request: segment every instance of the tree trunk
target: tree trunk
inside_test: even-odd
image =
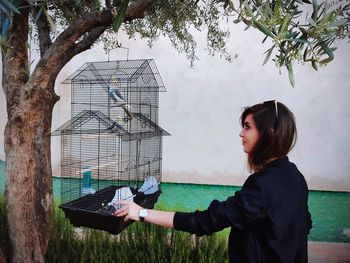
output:
[[[43,262],[46,251],[53,222],[53,200],[50,143],[51,123],[53,107],[58,98],[54,91],[54,83],[58,73],[67,62],[76,55],[91,47],[94,43],[111,24],[114,16],[110,10],[103,10],[99,12],[92,12],[79,16],[51,43],[46,19],[43,17],[37,21],[38,38],[40,42],[40,51],[41,57],[33,72],[29,73],[28,51],[29,19],[29,8],[22,8],[20,14],[13,14],[11,26],[8,33],[9,37],[2,47],[3,77],[2,82],[7,104],[8,121],[5,130],[6,178],[6,188],[5,193],[8,215],[8,220],[11,245],[11,255],[10,262]],[[141,0],[131,3],[124,20],[131,20],[144,17],[145,11],[153,5],[154,0]],[[19,6],[31,5],[31,1],[19,0]]]
[[[8,219],[9,228],[12,247],[12,262],[44,262],[44,258],[53,221],[53,206],[52,175],[50,157],[50,138],[52,110],[57,98],[53,91],[53,87],[49,88],[35,87],[30,81],[21,88],[20,97],[18,103],[11,109],[5,131],[6,174],[7,178],[5,195],[7,203]]]

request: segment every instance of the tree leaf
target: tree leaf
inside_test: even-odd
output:
[[[44,6],[42,6],[39,10],[34,19],[34,23],[36,23],[39,19],[44,10]]]
[[[250,7],[246,1],[244,1],[243,4],[248,14],[252,17],[254,17],[253,13]]]
[[[325,18],[327,14],[329,7],[328,0],[325,0],[324,5],[324,10],[323,17]]]
[[[307,30],[302,27],[299,27],[299,29],[303,34],[307,34],[309,32]]]
[[[291,62],[289,61],[287,65],[289,79],[291,84],[293,88],[295,87],[295,83],[293,70]]]
[[[299,32],[288,32],[290,33],[286,34],[286,37],[290,38],[294,38],[293,39],[299,35]]]
[[[120,6],[120,7],[117,12],[117,15],[114,20],[112,26],[114,31],[117,32],[121,25],[124,20],[124,18],[126,14],[127,8],[130,0],[123,0]]]
[[[3,39],[7,39],[8,33],[11,23],[10,17],[6,17],[2,24],[2,30],[1,35]]]
[[[256,27],[257,28],[263,33],[266,35],[272,37],[270,38],[275,38],[275,35],[264,25],[260,22],[254,19],[253,18],[253,22]]]
[[[8,11],[7,8],[4,7],[1,3],[0,1],[0,9],[4,12],[6,13]]]
[[[304,52],[303,57],[304,62],[305,62],[308,54],[308,48],[307,46]]]
[[[271,55],[274,48],[274,46],[272,46],[267,52],[267,54],[264,60],[262,65],[265,65],[269,59]]]
[[[318,5],[317,0],[313,0],[312,2],[313,8],[312,18],[315,20],[317,20],[318,9]]]
[[[287,41],[294,42],[302,43],[306,44],[311,43],[305,39],[299,38],[295,38],[293,39],[287,39]]]
[[[334,55],[332,51],[328,46],[326,43],[322,43],[321,45],[322,49],[326,52],[330,59],[332,60],[334,59]]]
[[[327,64],[333,60],[333,58],[329,57],[325,59],[320,61],[319,63],[322,64]]]
[[[311,18],[308,19],[308,20],[310,24],[314,27],[317,27],[317,25],[315,21]]]
[[[290,15],[287,14],[284,18],[283,22],[280,27],[279,29],[279,33],[281,33],[285,32],[288,25],[288,22],[290,18]]]
[[[265,42],[268,37],[269,36],[265,36],[262,42],[263,44]]]
[[[337,20],[329,24],[330,27],[339,27],[343,25],[347,22],[347,19],[339,19],[341,20]]]
[[[1,4],[5,9],[4,13],[5,12],[10,11],[14,12],[18,14],[20,14],[19,10],[9,1],[7,0],[1,0]]]

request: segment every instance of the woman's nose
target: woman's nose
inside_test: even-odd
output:
[[[244,136],[243,132],[244,132],[243,128],[242,130],[239,134],[240,137],[243,137]]]

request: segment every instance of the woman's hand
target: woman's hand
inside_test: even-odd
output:
[[[124,221],[132,220],[139,221],[139,210],[143,208],[141,207],[132,201],[122,200],[118,201],[117,200],[116,204],[120,204],[122,206],[118,210],[114,212],[114,214],[116,217],[120,217],[125,216]]]

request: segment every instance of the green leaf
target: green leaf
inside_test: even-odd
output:
[[[3,22],[2,24],[2,28],[1,35],[3,39],[7,39],[8,34],[11,23],[11,21],[10,17],[6,17]]]
[[[329,57],[325,59],[320,61],[319,63],[322,64],[326,64],[332,61],[334,59],[330,57]]]
[[[2,8],[0,9],[5,8],[4,12],[11,11],[16,12],[14,13],[20,14],[19,10],[9,1],[7,0],[1,0],[1,4]]]
[[[318,68],[315,60],[314,59],[310,62],[312,63],[312,66],[317,72]]]
[[[308,20],[311,26],[312,25],[313,27],[317,27],[317,25],[315,21],[311,18],[308,19]]]
[[[124,20],[126,13],[128,5],[130,0],[123,0],[117,12],[117,14],[113,22],[112,26],[114,31],[117,32],[121,25]]]
[[[289,61],[287,65],[289,79],[292,86],[293,87],[295,87],[295,83],[293,70],[291,62]]]
[[[315,20],[317,20],[318,9],[318,5],[317,0],[313,0],[312,2],[313,6],[313,11],[312,18]]]
[[[254,19],[253,18],[253,22],[256,27],[257,28],[263,33],[266,35],[272,37],[270,38],[275,38],[275,35],[264,25],[260,22]]]
[[[253,13],[250,7],[246,1],[244,1],[243,4],[248,14],[252,17],[254,17]]]
[[[299,35],[299,32],[288,32],[290,33],[286,34],[286,37],[290,38],[294,38],[293,39]]]
[[[6,13],[8,11],[7,8],[2,5],[0,1],[0,9],[4,12]]]
[[[299,29],[303,34],[307,34],[309,32],[307,30],[302,27],[299,27]]]
[[[305,39],[300,38],[296,38],[294,39],[287,39],[287,41],[294,42],[302,43],[306,44],[311,43]]]
[[[329,7],[328,0],[325,0],[324,5],[324,10],[323,17],[325,18],[327,14]]]
[[[343,25],[347,22],[347,19],[340,19],[342,20],[337,20],[329,24],[330,27],[339,27]]]
[[[267,52],[267,54],[264,60],[262,65],[265,65],[266,63],[269,59],[271,55],[274,48],[274,46],[272,46]]]
[[[44,6],[42,6],[36,15],[34,19],[34,23],[36,23],[39,19],[44,10]]]
[[[322,43],[321,45],[322,49],[326,52],[330,59],[332,60],[334,59],[334,55],[332,51],[328,46],[326,43]]]
[[[305,62],[308,54],[308,47],[306,47],[306,48],[303,55],[303,59]]]
[[[265,12],[267,16],[271,16],[272,14],[272,10],[270,6],[270,3],[268,2],[266,2],[264,6],[265,8]]]
[[[263,44],[265,42],[268,37],[269,36],[265,36],[262,42]]]
[[[290,17],[289,15],[286,15],[284,18],[283,22],[279,29],[279,33],[281,33],[285,32],[288,25],[288,24]]]

